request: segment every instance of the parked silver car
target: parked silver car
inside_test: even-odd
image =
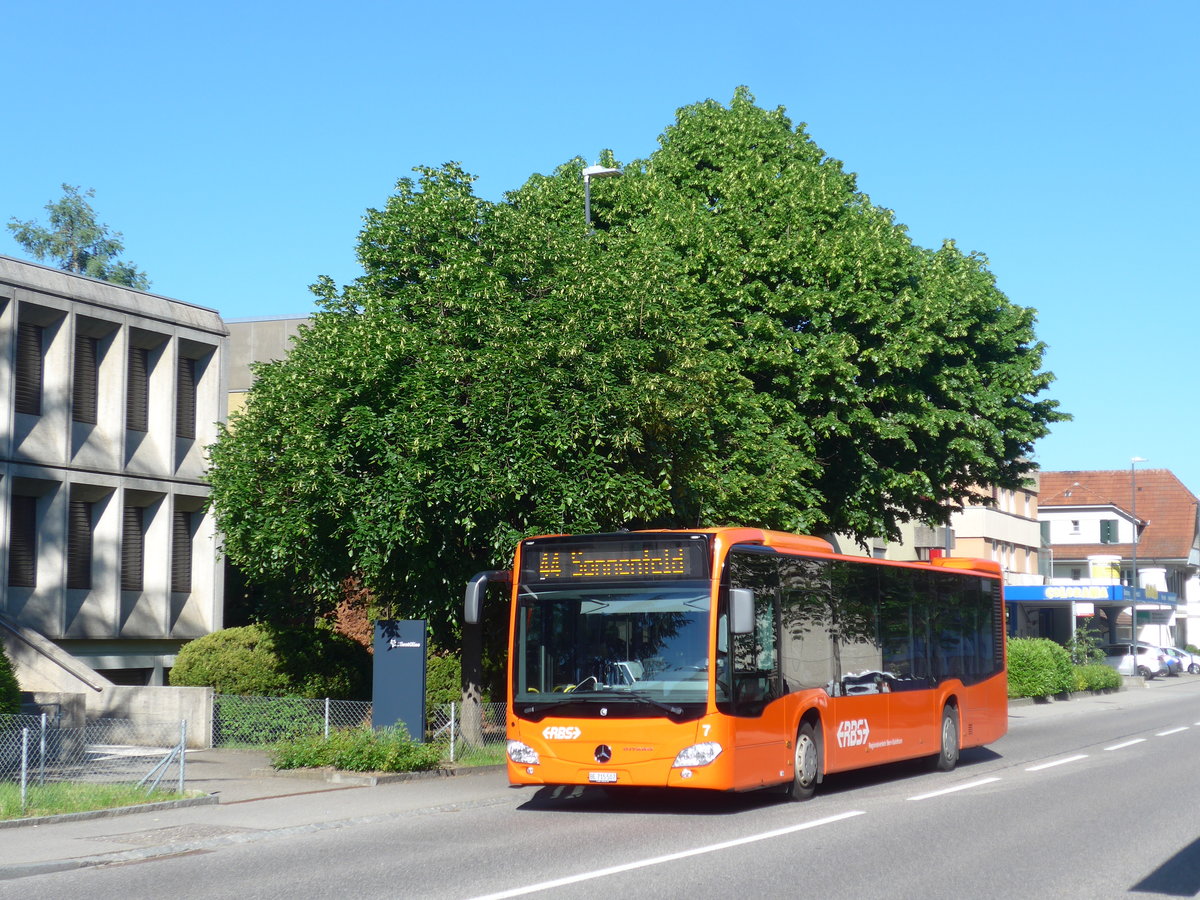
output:
[[[1147,679],[1167,674],[1169,670],[1166,654],[1159,648],[1139,642],[1136,648],[1137,657],[1135,666],[1130,650],[1130,642],[1121,642],[1107,645],[1101,648],[1105,654],[1104,663],[1111,666],[1124,675],[1139,675]]]
[[[1200,674],[1200,657],[1178,648],[1162,648],[1164,653],[1173,658],[1179,660],[1182,671],[1192,674]]]

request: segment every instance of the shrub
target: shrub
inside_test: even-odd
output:
[[[222,630],[190,642],[181,649],[170,675],[170,684],[177,686],[209,686],[219,693],[235,695],[325,697],[340,699],[362,699],[370,696],[371,672],[370,654],[360,644],[327,628],[277,629],[262,624]]]
[[[1075,679],[1069,654],[1066,648],[1046,638],[1013,638],[1008,641],[1008,697],[1045,697],[1068,692],[1074,689]]]
[[[461,676],[461,663],[458,655],[449,651],[432,651],[427,658],[426,679],[426,708],[432,710],[439,706],[453,702],[461,702],[462,697]]]
[[[214,703],[213,742],[215,746],[259,746],[304,735],[324,734],[324,711],[318,712],[308,700],[302,698],[274,697],[254,697],[219,695]]]
[[[19,713],[21,703],[20,688],[11,664],[4,649],[0,645],[0,715],[15,715]]]
[[[1075,684],[1075,690],[1086,690],[1091,691],[1117,689],[1122,685],[1122,676],[1113,668],[1103,664],[1089,664],[1074,667]]]
[[[330,766],[339,769],[351,771],[407,772],[434,769],[440,764],[441,753],[439,746],[414,742],[402,725],[376,730],[368,728],[343,729],[331,733],[328,739],[321,736],[306,736],[280,742],[270,752],[272,764],[278,769]]]

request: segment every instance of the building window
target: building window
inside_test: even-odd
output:
[[[125,506],[123,512],[123,521],[121,551],[121,589],[127,591],[141,591],[143,587],[144,547],[145,538],[144,529],[144,511],[143,507]]]
[[[13,494],[10,505],[10,531],[8,565],[8,585],[16,587],[36,588],[37,536],[37,497]]]
[[[196,360],[179,356],[177,370],[176,419],[176,436],[182,438],[191,439],[196,437]]]
[[[98,339],[77,333],[75,339],[72,397],[72,417],[75,422],[87,424],[97,424],[98,374]]]
[[[1071,568],[1071,580],[1076,581],[1080,581],[1082,578],[1082,570],[1079,568]]]
[[[128,355],[128,368],[126,412],[126,426],[130,431],[148,432],[149,408],[149,350],[142,347],[130,347]]]
[[[26,322],[19,322],[18,328],[14,378],[15,398],[15,412],[23,414],[37,416],[41,416],[43,380],[43,342],[44,330],[42,326]]]
[[[1106,519],[1100,521],[1100,542],[1103,544],[1113,544],[1118,543],[1118,520]]]
[[[93,527],[93,502],[72,499],[69,504],[69,514],[67,540],[67,589],[90,589],[92,585]]]
[[[1081,532],[1080,524],[1080,520],[1070,520],[1070,534],[1075,535],[1079,535]]]
[[[172,592],[189,593],[192,588],[192,521],[194,513],[186,511],[176,510],[173,519],[172,544],[172,570],[171,574]]]

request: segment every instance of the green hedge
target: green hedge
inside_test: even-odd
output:
[[[11,664],[2,646],[0,646],[0,715],[15,715],[19,713],[21,704],[20,689]]]
[[[1008,640],[1008,693],[1010,697],[1046,697],[1069,692],[1075,689],[1075,679],[1070,656],[1066,648],[1046,638],[1013,638]]]
[[[295,629],[276,629],[261,624],[221,630],[192,641],[182,647],[169,677],[173,686],[210,686],[219,694],[274,697],[289,696],[342,699],[368,699],[371,691],[371,658],[367,650],[356,642],[327,628]]]
[[[1122,683],[1122,677],[1114,668],[1103,664],[1089,664],[1074,667],[1075,682],[1075,690],[1082,691],[1090,691],[1109,690],[1119,688]]]

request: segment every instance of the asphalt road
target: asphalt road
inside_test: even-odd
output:
[[[829,778],[814,801],[796,805],[763,795],[697,796],[651,791],[614,798],[596,789],[569,791],[507,788],[501,778],[475,777],[478,787],[468,799],[314,830],[283,831],[248,843],[226,843],[173,856],[0,882],[0,897],[86,897],[90,900],[177,897],[555,897],[650,897],[993,898],[1193,897],[1200,893],[1200,678],[1184,678],[1106,697],[1012,709],[1009,735],[988,749],[966,751],[955,773],[929,773],[907,764]]]

